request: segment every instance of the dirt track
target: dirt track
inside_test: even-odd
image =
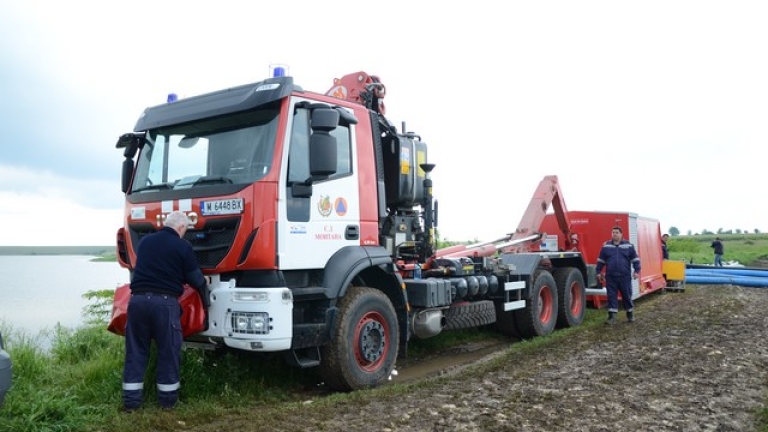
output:
[[[310,400],[294,408],[278,407],[261,417],[270,419],[268,423],[254,422],[245,415],[220,419],[194,430],[353,431],[756,431],[757,410],[766,405],[768,394],[768,290],[725,286],[689,286],[685,293],[655,294],[637,303],[637,323],[583,327],[565,337],[552,338],[544,346],[530,347],[522,353],[499,352],[468,368],[462,368],[438,378],[422,380],[407,390],[358,392],[351,401],[316,403]]]

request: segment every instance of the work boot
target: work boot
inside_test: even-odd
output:
[[[627,320],[629,323],[633,323],[635,321],[633,311],[627,311],[626,316],[627,316]]]
[[[616,312],[609,312],[609,314],[608,318],[605,322],[606,325],[611,325],[615,324],[616,321],[615,316],[616,318]]]

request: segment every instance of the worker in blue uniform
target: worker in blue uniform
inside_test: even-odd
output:
[[[615,323],[618,310],[618,293],[621,293],[624,308],[626,312],[628,322],[634,322],[634,305],[632,297],[632,278],[638,279],[641,268],[641,263],[634,246],[629,242],[623,239],[623,229],[617,226],[612,228],[612,238],[604,244],[600,252],[596,267],[596,272],[600,281],[605,280],[608,300],[608,318],[605,323],[610,325]],[[604,266],[606,270],[605,275],[601,273]]]
[[[143,238],[137,247],[137,258],[131,280],[131,297],[127,311],[127,322],[125,332],[125,361],[123,375],[123,409],[128,412],[137,409],[142,404],[144,376],[149,356],[151,340],[155,341],[157,349],[157,362],[156,379],[158,399],[161,408],[172,409],[177,402],[180,385],[180,359],[182,340],[181,317],[181,307],[178,299],[184,292],[183,284],[188,284],[198,290],[206,303],[207,281],[201,271],[190,243],[183,239],[190,221],[184,212],[174,211],[167,216],[163,228]]]

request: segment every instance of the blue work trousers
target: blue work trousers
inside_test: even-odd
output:
[[[608,312],[618,312],[618,293],[621,292],[622,300],[625,311],[629,312],[633,311],[634,306],[632,298],[632,276],[620,276],[607,274],[606,277],[606,287],[608,302]]]
[[[123,376],[123,397],[124,407],[128,409],[138,408],[142,401],[144,376],[149,357],[151,342],[154,338],[157,348],[157,361],[156,380],[159,404],[166,408],[173,407],[178,399],[178,391],[180,387],[180,356],[182,340],[181,321],[180,323],[181,308],[177,298],[169,295],[149,293],[132,294],[128,305],[125,338],[125,362]]]

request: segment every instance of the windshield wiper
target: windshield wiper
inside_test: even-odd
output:
[[[161,190],[165,190],[172,189],[173,185],[169,183],[162,183],[154,185],[150,185],[137,189],[133,190],[132,193],[144,192]]]
[[[232,184],[234,182],[230,178],[223,176],[203,176],[194,181],[193,185],[209,184],[224,183]]]

